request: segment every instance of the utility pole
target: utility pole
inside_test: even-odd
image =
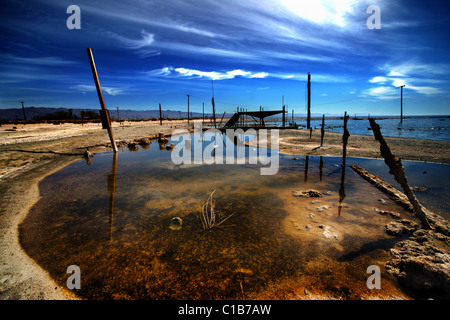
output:
[[[309,72],[308,73],[307,91],[307,98],[308,96],[307,103],[307,129],[310,129],[310,125],[311,111],[310,112],[311,104],[311,84],[310,79],[311,81],[311,76]]]
[[[161,103],[159,103],[159,107],[160,121],[160,125],[162,125],[162,116]]]
[[[188,112],[187,110],[188,123],[189,125],[189,100],[190,96],[191,95],[187,94],[188,100]]]
[[[403,120],[403,107],[402,103],[403,97],[403,87],[405,87],[405,85],[401,85],[403,86],[400,86],[401,90],[401,112],[400,117],[401,115],[401,121],[400,121],[402,124]]]
[[[23,113],[24,119],[26,122],[27,120],[25,112],[24,103],[25,102],[21,101]]]

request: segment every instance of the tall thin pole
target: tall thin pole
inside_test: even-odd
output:
[[[119,108],[120,107],[116,107],[117,109],[117,115],[118,121],[120,121]]]
[[[401,85],[403,86],[400,86],[401,90],[401,112],[400,117],[401,115],[401,121],[400,121],[402,124],[403,120],[403,106],[402,102],[403,98],[403,87],[405,87],[405,85]]]
[[[25,112],[24,103],[25,102],[21,101],[23,113],[24,119],[26,122],[27,120]]]
[[[205,119],[204,110],[204,102],[202,103],[203,113],[203,123]]]
[[[87,48],[87,52],[89,59],[92,72],[100,104],[103,111],[104,115],[106,121],[103,122],[105,122],[107,126],[107,130],[109,135],[112,147],[114,152],[118,152],[117,146],[116,145],[111,127],[111,121],[110,123],[109,113],[105,105],[101,89],[94,60],[91,48]]]
[[[162,125],[162,116],[161,103],[159,103],[159,107],[160,121],[160,125]]]
[[[307,91],[307,128],[308,129],[310,129],[310,125],[311,111],[311,84],[310,79],[311,81],[311,76],[309,72],[308,73]]]
[[[187,110],[188,123],[189,125],[189,100],[190,96],[191,95],[187,94],[188,100],[188,112]]]

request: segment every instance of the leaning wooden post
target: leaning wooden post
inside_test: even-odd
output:
[[[114,152],[118,152],[117,146],[116,145],[111,127],[111,124],[108,110],[106,109],[102,93],[99,81],[95,64],[91,48],[87,48],[87,52],[89,59],[94,80],[96,87],[99,100],[103,113],[102,118],[104,126],[103,128],[106,128],[108,132],[113,150]]]
[[[322,119],[321,134],[321,141],[320,146],[324,145],[323,144],[324,134],[325,131],[324,130],[324,122],[325,116],[323,115]]]
[[[405,175],[403,166],[400,158],[394,156],[391,152],[389,147],[383,137],[381,133],[380,128],[372,117],[369,121],[376,140],[378,140],[380,144],[380,148],[381,154],[385,160],[385,162],[390,169],[390,173],[394,175],[396,181],[400,184],[404,191],[408,199],[412,205],[416,216],[420,219],[423,228],[427,229],[431,228],[427,217],[420,204],[409,186],[406,175]]]

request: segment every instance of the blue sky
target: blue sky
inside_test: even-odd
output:
[[[2,1],[0,17],[0,57],[0,109],[21,107],[20,101],[25,101],[25,106],[48,107],[100,108],[86,52],[87,46],[92,48],[107,108],[144,110],[157,109],[160,102],[165,109],[186,111],[188,93],[191,111],[201,112],[204,101],[206,111],[211,112],[212,78],[217,114],[235,111],[238,106],[250,110],[258,110],[260,105],[266,110],[281,108],[283,96],[289,112],[293,109],[299,115],[306,113],[306,73],[311,72],[313,113],[377,115],[398,115],[400,111],[400,85],[404,85],[404,115],[433,114],[449,114],[450,84],[449,4],[443,1],[416,1],[290,0],[200,0],[48,1],[8,1]],[[78,5],[81,11],[81,29],[69,30],[66,25],[68,5]],[[366,21],[372,15],[366,11],[370,4],[381,8],[381,29],[368,29]]]

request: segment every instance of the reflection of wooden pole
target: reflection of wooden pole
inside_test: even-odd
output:
[[[99,81],[95,64],[91,48],[87,48],[87,52],[89,59],[94,80],[96,87],[99,100],[103,113],[105,118],[103,122],[107,125],[107,129],[110,139],[112,147],[114,152],[118,152],[117,146],[116,145],[111,127],[111,124],[108,111],[106,108],[103,97]]]
[[[108,175],[108,191],[110,196],[109,207],[109,240],[112,240],[112,233],[113,213],[114,203],[116,184],[117,167],[117,163],[118,153],[114,153],[113,157],[112,170],[111,174]]]
[[[408,183],[401,160],[392,154],[389,147],[383,137],[379,126],[374,119],[369,119],[371,127],[375,137],[375,139],[379,141],[380,145],[380,152],[384,159],[390,170],[390,173],[394,175],[395,179],[402,187],[405,193],[413,207],[415,215],[420,219],[423,228],[428,229],[430,228],[429,222],[425,212],[423,211],[422,207],[412,191]]]
[[[323,156],[320,156],[319,169],[319,177],[320,181],[322,181],[323,169]]]
[[[306,155],[305,162],[305,171],[304,182],[306,183],[308,180],[308,171],[309,161],[309,157],[310,156]]]

